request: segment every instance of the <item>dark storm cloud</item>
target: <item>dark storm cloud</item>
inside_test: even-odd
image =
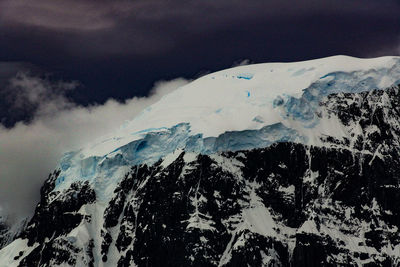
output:
[[[239,29],[252,33],[257,26],[273,26],[274,30],[267,27],[264,32],[258,32],[260,41],[276,42],[278,47],[279,40],[268,38],[269,34],[275,35],[282,29],[278,37],[293,33],[287,30],[291,27],[299,32],[308,32],[310,25],[315,32],[314,41],[330,34],[335,36],[346,44],[366,36],[358,36],[364,32],[375,34],[394,34],[392,27],[399,27],[398,12],[400,11],[398,1],[360,1],[313,1],[309,0],[300,2],[284,1],[190,1],[157,1],[153,0],[123,1],[95,1],[39,0],[35,1],[23,0],[1,0],[0,5],[0,15],[3,28],[10,35],[18,36],[20,34],[26,37],[32,36],[35,41],[35,36],[54,44],[55,48],[71,54],[83,56],[103,56],[111,54],[157,54],[179,46],[186,41],[197,41],[197,46],[206,40],[198,38],[206,34],[210,34],[226,30],[224,34],[228,37]],[[339,38],[354,34],[355,40]],[[357,29],[360,23],[364,25],[364,29]],[[238,39],[247,37],[234,35]],[[378,32],[376,26],[382,27]],[[302,43],[308,40],[297,40]],[[390,23],[397,24],[390,27]]]
[[[108,17],[108,7],[101,4],[96,6],[95,2],[81,1],[55,1],[43,0],[35,1],[23,0],[19,1],[5,0],[0,5],[1,9],[2,21],[9,24],[18,24],[30,26],[35,26],[57,30],[73,30],[86,31],[104,29],[112,27],[114,23],[112,18]]]
[[[217,70],[231,66],[236,61],[248,59],[255,63],[273,61],[295,61],[340,54],[364,57],[399,54],[400,14],[399,1],[384,0],[380,1],[365,0],[289,1],[260,1],[256,0],[242,1],[235,0],[205,1],[173,1],[141,0],[132,1],[16,0],[0,0],[0,61],[19,61],[30,62],[64,78],[79,80],[85,88],[74,93],[73,98],[80,103],[104,102],[110,95],[120,100],[137,95],[146,95],[154,81],[182,76],[192,78],[200,72]]]

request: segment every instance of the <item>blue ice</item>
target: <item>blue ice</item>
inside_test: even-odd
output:
[[[252,74],[241,74],[237,75],[238,80],[239,79],[243,79],[248,80],[252,79],[254,75]]]

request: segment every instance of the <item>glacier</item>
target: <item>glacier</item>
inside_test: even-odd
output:
[[[117,131],[96,141],[77,151],[66,153],[60,161],[58,167],[61,171],[54,190],[61,190],[67,188],[77,180],[86,180],[93,184],[100,199],[107,200],[115,185],[129,166],[145,163],[152,164],[179,149],[191,152],[210,154],[221,151],[234,151],[265,147],[277,142],[293,142],[311,145],[320,145],[321,136],[328,135],[340,139],[349,135],[334,117],[322,119],[318,117],[319,102],[331,93],[353,93],[386,88],[400,83],[400,57],[385,57],[370,59],[362,59],[345,56],[336,56],[327,58],[293,63],[270,63],[241,66],[206,75],[188,84],[165,96],[158,102],[147,108],[135,118],[121,126]]]
[[[399,190],[400,100],[400,57],[361,59],[344,56],[292,63],[269,63],[236,67],[204,76],[169,94],[108,136],[103,137],[78,150],[65,153],[41,189],[41,199],[30,222],[12,242],[0,250],[0,266],[176,266],[179,261],[185,266],[318,266],[323,262],[348,266],[371,264],[398,266],[400,258],[399,230]]]

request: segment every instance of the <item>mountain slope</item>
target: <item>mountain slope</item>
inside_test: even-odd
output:
[[[91,144],[79,151],[67,153],[41,189],[41,199],[31,220],[19,237],[0,251],[0,266],[47,266],[64,265],[87,266],[280,266],[356,266],[367,265],[396,266],[400,264],[400,210],[397,204],[400,200],[399,136],[400,132],[400,92],[397,84],[400,80],[399,58],[383,58],[366,60],[344,57],[334,57],[314,61],[285,64],[263,64],[238,68],[208,75],[166,97],[116,132],[113,137]],[[211,80],[230,78],[228,85]],[[169,107],[177,107],[167,115],[163,115]],[[221,95],[209,95],[221,88]],[[197,108],[194,103],[206,103]]]

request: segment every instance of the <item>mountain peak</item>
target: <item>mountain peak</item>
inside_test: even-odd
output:
[[[0,266],[86,265],[91,266],[262,266],[319,266],[322,262],[333,265],[355,265],[372,264],[396,267],[400,262],[399,178],[400,112],[400,59],[396,57],[369,59],[336,56],[328,58],[294,63],[271,63],[242,66],[206,75],[169,94],[124,125],[113,134],[74,152],[66,153],[41,189],[41,199],[31,220],[18,237],[0,251]]]
[[[320,145],[320,136],[330,135],[340,139],[348,134],[335,117],[319,119],[317,110],[324,97],[334,93],[353,93],[387,88],[400,83],[400,57],[386,57],[367,59],[362,59],[345,56],[334,56],[325,58],[293,63],[270,63],[240,66],[206,75],[184,86],[165,96],[158,102],[147,108],[136,117],[123,125],[112,134],[90,144],[78,151],[66,154],[60,162],[61,174],[56,186],[68,186],[77,179],[91,179],[93,175],[104,170],[109,176],[121,166],[128,164],[152,163],[179,148],[202,153],[210,153],[222,150],[234,150],[243,149],[243,145],[228,144],[226,138],[232,133],[240,134],[249,131],[258,131],[258,138],[264,142],[249,141],[247,149],[261,147],[282,140],[289,140],[311,145]]]

